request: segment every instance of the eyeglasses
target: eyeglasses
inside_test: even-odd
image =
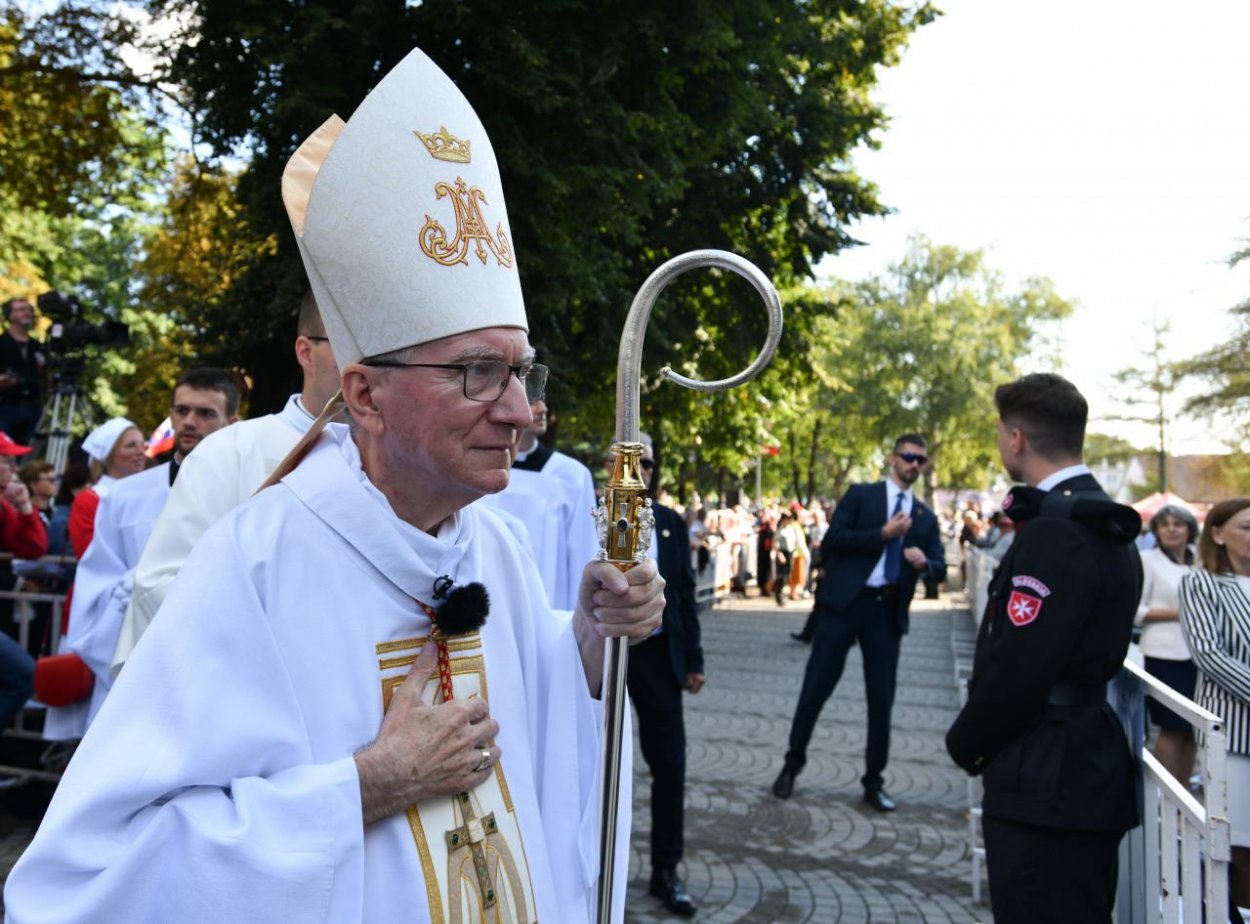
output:
[[[928,461],[928,457],[922,453],[903,452],[897,454],[900,459],[909,464],[914,464],[925,465]]]
[[[653,459],[644,458],[640,460],[640,467],[645,471],[649,471],[653,470],[655,464]]]
[[[459,370],[462,374],[463,394],[469,400],[486,403],[494,402],[500,398],[507,386],[510,375],[515,375],[524,388],[528,402],[532,404],[542,398],[550,369],[544,365],[531,363],[513,365],[497,360],[480,360],[468,363],[452,364],[409,363],[375,360],[364,360],[365,365],[377,368],[426,368]]]
[[[304,335],[306,339],[315,342],[329,342],[329,338],[326,336]]]

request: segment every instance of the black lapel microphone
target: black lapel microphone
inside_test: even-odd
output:
[[[479,630],[484,624],[489,613],[489,596],[483,584],[476,582],[457,587],[447,574],[435,579],[433,590],[433,599],[444,601],[436,611],[435,622],[440,632],[447,636],[466,634]]]

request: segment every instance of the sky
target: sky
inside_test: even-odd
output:
[[[851,232],[867,244],[822,262],[818,274],[857,280],[880,272],[903,255],[908,237],[922,233],[936,243],[986,251],[986,264],[1015,284],[1030,276],[1047,276],[1078,308],[1061,328],[1062,369],[1091,402],[1091,430],[1123,436],[1144,447],[1156,444],[1152,426],[1107,418],[1142,412],[1121,403],[1126,391],[1110,377],[1119,369],[1149,366],[1155,323],[1169,323],[1166,359],[1187,358],[1232,335],[1231,307],[1250,297],[1250,261],[1230,270],[1226,259],[1250,238],[1250,71],[1244,45],[1250,33],[1250,1],[1200,0],[1184,5],[1143,0],[937,0],[945,15],[915,34],[898,67],[882,70],[875,96],[891,119],[878,152],[862,148],[853,157],[856,170],[879,186],[882,201],[895,210],[890,216],[862,221]],[[1179,414],[1180,396],[1173,402],[1170,450],[1177,454],[1225,451],[1218,428]],[[1025,371],[1043,371],[1042,364],[1025,362]]]

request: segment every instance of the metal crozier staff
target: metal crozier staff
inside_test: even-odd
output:
[[[626,320],[618,356],[617,404],[613,470],[596,515],[601,546],[600,557],[624,571],[645,560],[649,548],[653,518],[639,466],[641,451],[639,415],[640,396],[641,354],[650,313],[661,292],[679,275],[695,268],[712,267],[729,270],[747,279],[762,297],[770,322],[764,346],[749,367],[733,377],[709,382],[689,378],[664,367],[661,376],[693,390],[711,394],[752,380],[770,361],[781,339],[783,316],[780,300],[769,278],[749,261],[732,253],[716,250],[697,250],[672,258],[652,273],[635,296]],[[606,639],[603,692],[605,713],[604,755],[601,793],[600,872],[597,911],[600,924],[610,922],[623,728],[625,712],[628,647],[623,639]]]

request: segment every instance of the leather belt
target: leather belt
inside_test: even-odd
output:
[[[899,589],[897,584],[889,584],[875,587],[867,586],[862,589],[859,596],[869,598],[878,601],[893,601],[898,597]]]
[[[1073,706],[1086,707],[1099,706],[1107,701],[1107,683],[1097,684],[1058,684],[1052,687],[1047,696],[1047,704],[1055,706]]]

